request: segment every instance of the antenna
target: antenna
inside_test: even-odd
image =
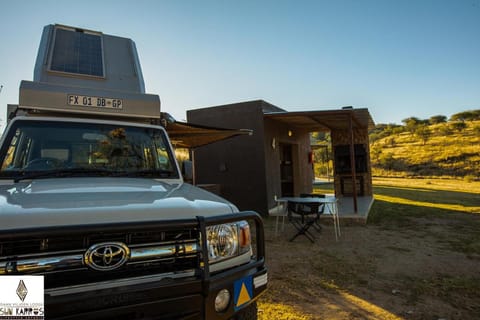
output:
[[[3,85],[0,85],[0,94],[2,90],[3,89]]]

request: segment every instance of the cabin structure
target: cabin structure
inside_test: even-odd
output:
[[[186,111],[188,122],[210,126],[220,125],[231,128],[247,128],[253,130],[251,135],[196,148],[194,152],[195,181],[200,184],[218,184],[221,195],[239,206],[241,210],[253,209],[265,215],[278,204],[275,199],[312,192],[314,180],[312,146],[310,140],[310,132],[331,132],[334,167],[334,195],[340,199],[340,215],[365,218],[373,200],[372,181],[370,165],[368,130],[373,127],[374,123],[367,109],[356,109],[349,107],[333,110],[290,112],[262,100],[249,101]]]

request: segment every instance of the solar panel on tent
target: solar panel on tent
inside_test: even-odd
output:
[[[102,41],[101,35],[84,32],[81,30],[69,30],[61,28],[56,28],[55,41],[49,70],[56,71],[93,76],[104,77],[103,66]]]

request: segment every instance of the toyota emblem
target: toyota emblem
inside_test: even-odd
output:
[[[116,269],[120,267],[126,263],[130,256],[130,250],[124,243],[118,242],[108,242],[106,243],[101,243],[93,245],[87,250],[84,256],[84,263],[89,267],[95,270],[102,271],[108,271]]]

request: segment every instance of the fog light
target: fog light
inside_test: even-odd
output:
[[[218,292],[216,297],[215,300],[215,308],[216,312],[222,312],[226,310],[229,305],[231,296],[230,295],[229,291],[225,289],[223,289]]]

